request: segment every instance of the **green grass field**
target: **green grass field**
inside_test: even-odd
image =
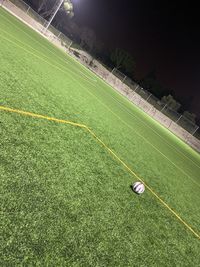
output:
[[[0,7],[0,106],[16,109],[83,124],[90,128],[107,147],[103,145],[86,129],[71,125],[7,111],[0,109],[0,204],[1,208],[0,229],[0,266],[120,266],[124,267],[133,266],[200,266],[200,155],[132,104],[88,70],[2,9]],[[130,185],[140,177],[149,186],[143,195],[139,196],[131,192]],[[138,177],[130,173],[123,164],[124,162]],[[109,152],[107,148],[111,149],[123,163]]]

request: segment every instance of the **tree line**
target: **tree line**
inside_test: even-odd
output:
[[[88,27],[81,25],[79,25],[72,19],[74,15],[73,5],[71,0],[65,0],[54,19],[52,23],[55,27],[66,35],[75,42],[79,44],[81,48],[87,51],[94,57],[98,59],[102,62],[109,67],[118,69],[130,78],[137,82],[139,85],[157,97],[170,108],[176,112],[180,112],[187,118],[194,123],[196,122],[196,115],[186,110],[188,107],[188,102],[182,104],[175,99],[173,90],[168,89],[161,85],[157,79],[155,70],[150,71],[147,75],[139,80],[135,77],[135,73],[137,65],[135,60],[133,56],[125,50],[121,48],[117,47],[109,49],[97,36],[94,30]],[[49,20],[55,10],[54,9],[56,1],[54,0],[25,0],[33,9],[43,17],[48,20]]]

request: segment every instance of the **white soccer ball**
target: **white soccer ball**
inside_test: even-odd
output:
[[[132,186],[134,192],[138,194],[142,194],[145,190],[145,188],[144,184],[141,183],[143,182],[135,182]]]

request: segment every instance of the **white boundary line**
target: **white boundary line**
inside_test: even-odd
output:
[[[192,162],[199,168],[200,168],[192,159],[188,157],[183,153],[179,151],[173,146],[171,145],[162,138],[157,132],[153,130],[153,128],[144,123],[141,119],[140,121],[153,131],[154,131],[156,135],[157,135],[170,147],[175,149],[178,153],[183,155],[184,157],[188,159]],[[193,151],[197,153],[197,152],[192,149],[188,144],[184,142],[179,138],[172,132],[164,127],[154,119],[145,112],[146,115],[155,122],[159,124],[159,126],[166,130],[167,130],[180,141],[182,141],[184,145],[186,145]],[[5,8],[7,11],[11,12],[14,16],[18,18],[28,26],[30,26],[33,30],[37,31],[40,35],[46,38],[50,43],[54,45],[55,44],[51,43],[49,39],[30,25],[22,20],[22,19],[15,14],[11,11],[9,9]],[[83,67],[88,71],[89,71],[88,68],[87,68],[77,60],[72,57],[72,56],[68,54],[75,62],[79,64]],[[32,39],[36,42],[38,43],[40,42],[38,42],[28,34],[18,27],[15,28],[17,28],[23,32]],[[113,89],[109,84],[102,79],[101,80],[113,90]],[[101,78],[97,76],[97,74],[90,70],[96,77],[96,78],[100,79]],[[127,101],[133,105],[133,103],[127,99],[124,99]],[[49,49],[48,49],[51,53],[55,55],[56,54]],[[122,96],[124,95],[120,94],[117,90],[114,90],[115,91]],[[135,106],[141,111],[142,111],[136,104]],[[11,24],[15,26],[14,24],[9,21],[7,21]],[[60,60],[65,61],[59,57],[56,55]],[[59,47],[61,51],[61,47],[57,46],[55,47]],[[95,80],[93,81],[97,82],[97,80]],[[80,73],[81,73],[84,75],[81,71]],[[42,46],[41,43],[40,46]],[[135,117],[136,116],[132,115],[133,116]],[[86,75],[85,76],[88,78]],[[63,49],[62,50],[63,52]]]
[[[133,128],[117,115],[106,105],[101,101],[93,94],[85,88],[86,87],[80,86],[85,89],[102,104],[111,112],[127,126],[131,129],[138,135],[142,138],[157,151],[163,156],[170,161],[171,165],[172,164],[190,179],[197,185],[200,187],[200,185],[194,180],[184,171],[173,162],[164,154],[158,149],[153,145],[144,137],[133,129]],[[31,52],[25,49],[20,46],[18,47],[20,47],[27,52],[33,55],[38,57],[39,58],[43,60],[41,57],[36,55],[37,54],[30,53]],[[65,71],[59,68],[61,67],[56,66],[54,66],[63,71]],[[76,74],[75,72],[71,71],[71,74]],[[46,61],[45,62],[51,65],[53,65]],[[35,50],[33,47],[32,49],[38,52],[38,50]],[[18,40],[20,42],[24,45],[24,43]],[[65,68],[65,67],[61,65],[61,66]],[[112,89],[114,92],[116,91]],[[135,118],[139,118],[137,117],[135,116]],[[194,163],[192,160],[190,161]],[[17,40],[16,38],[13,39]],[[89,78],[88,81],[90,81]],[[93,84],[92,84],[93,86],[95,85]],[[30,37],[28,34],[27,35]],[[80,65],[82,66],[81,63]],[[114,99],[113,96],[112,98]],[[184,141],[183,143],[185,144]],[[67,63],[66,61],[65,63]]]
[[[38,45],[46,49],[52,54],[58,58],[66,64],[68,64],[68,62],[63,59],[55,54],[56,53],[52,51],[48,48],[47,48],[40,43],[27,33],[20,28],[15,25],[15,24],[11,22],[4,16],[0,15],[1,16],[4,17],[5,21],[6,19],[8,23],[12,25],[16,28],[22,32],[32,40],[36,43],[40,44]],[[64,52],[66,51],[60,46],[57,46],[53,43],[44,35],[39,31],[26,22],[24,21],[18,16],[13,12],[7,8],[3,6],[2,7],[13,15],[22,22],[28,26],[33,30],[37,32],[37,33],[43,37],[50,43],[57,48],[58,48],[66,55]],[[97,80],[91,77],[89,77],[81,71],[77,71],[87,78],[95,82],[97,82]],[[34,50],[38,52],[38,51],[33,48],[27,44],[24,45],[26,45],[27,46]],[[74,60],[75,62],[81,64],[71,56],[70,58]],[[1,29],[3,32],[9,35],[10,34]],[[22,41],[21,43],[25,44],[24,43]],[[83,67],[82,63],[81,66]],[[15,37],[14,39],[16,39]],[[69,54],[68,55],[69,57]]]

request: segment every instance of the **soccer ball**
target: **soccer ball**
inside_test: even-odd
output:
[[[138,194],[142,194],[145,190],[145,188],[144,184],[143,184],[140,182],[135,182],[132,186],[133,191]]]

